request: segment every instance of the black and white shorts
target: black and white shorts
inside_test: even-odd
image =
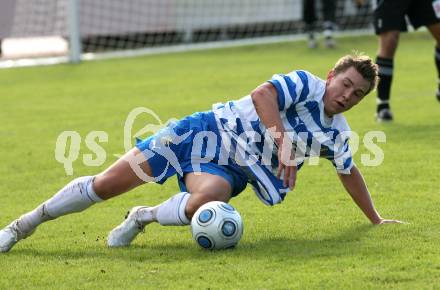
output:
[[[377,0],[377,6],[374,12],[374,26],[376,34],[392,30],[407,31],[407,24],[405,18],[407,16],[412,26],[416,29],[422,26],[429,26],[440,22],[440,0]]]

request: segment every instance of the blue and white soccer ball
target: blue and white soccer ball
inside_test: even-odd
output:
[[[232,206],[227,203],[219,201],[213,201],[205,204],[198,209],[192,218],[191,225],[192,236],[196,243],[203,248],[212,250],[230,248],[236,246],[240,239],[243,233],[243,223],[240,214]]]

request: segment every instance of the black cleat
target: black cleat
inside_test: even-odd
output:
[[[380,123],[385,122],[389,122],[393,121],[393,115],[390,109],[386,108],[385,108],[376,113],[376,121]]]

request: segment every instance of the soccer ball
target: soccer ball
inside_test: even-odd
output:
[[[243,233],[243,224],[240,214],[232,206],[227,203],[219,201],[213,201],[205,204],[196,211],[191,222],[191,226],[192,236],[196,243],[203,248],[212,250],[217,249],[223,249],[233,247],[239,242]]]

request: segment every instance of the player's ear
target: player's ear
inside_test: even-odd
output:
[[[326,86],[329,85],[330,81],[333,79],[334,75],[334,71],[333,69],[329,71],[327,75],[326,84]]]
[[[333,69],[329,71],[327,75],[327,81],[331,80],[334,76],[335,74],[334,70]]]

